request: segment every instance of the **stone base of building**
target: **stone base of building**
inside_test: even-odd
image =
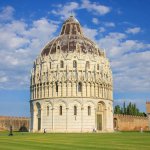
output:
[[[96,131],[99,132],[112,132],[113,130],[113,117],[112,106],[112,102],[111,100],[91,98],[61,98],[62,99],[58,99],[52,100],[54,99],[37,100],[32,102],[33,106],[31,112],[33,112],[33,114],[31,114],[31,131],[34,132],[44,132],[44,130],[47,132],[62,132],[66,133],[71,132],[80,132],[78,133],[85,132],[89,132],[91,133]],[[38,106],[39,108],[36,107]]]

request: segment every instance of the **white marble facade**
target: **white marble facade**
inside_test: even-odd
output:
[[[41,53],[37,58],[34,63],[33,68],[31,72],[31,84],[30,88],[31,98],[30,102],[31,120],[31,125],[30,130],[33,132],[43,132],[45,128],[47,132],[93,132],[93,130],[108,132],[113,131],[113,93],[112,74],[109,62],[103,50],[99,48],[96,44],[84,36],[79,22],[71,15],[64,23],[60,35],[48,43],[44,48]]]

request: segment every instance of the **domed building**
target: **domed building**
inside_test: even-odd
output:
[[[46,45],[41,52],[41,53],[34,62],[33,68],[31,72],[31,84],[30,88],[31,94],[30,106],[31,116],[31,132],[42,132],[46,129],[47,132],[93,132],[93,130],[108,132],[113,131],[113,88],[112,73],[109,61],[106,57],[105,52],[101,49],[92,41],[85,36],[84,35],[80,24],[77,19],[72,16],[70,16],[63,24],[61,31],[59,36],[55,38]]]

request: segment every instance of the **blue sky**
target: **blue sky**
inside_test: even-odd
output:
[[[39,55],[41,50],[46,43],[59,34],[61,26],[65,19],[72,14],[80,21],[86,36],[95,41],[99,47],[104,48],[107,56],[110,60],[114,79],[114,104],[121,104],[125,100],[127,104],[130,101],[136,103],[141,111],[145,111],[145,102],[150,100],[150,35],[150,23],[149,18],[150,12],[149,8],[150,4],[149,0],[140,1],[142,0],[98,0],[79,0],[75,1],[71,0],[23,0],[0,0],[0,77],[0,115],[21,116],[29,116],[29,85],[30,71],[33,65],[35,58]]]

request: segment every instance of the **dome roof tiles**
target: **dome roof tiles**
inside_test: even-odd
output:
[[[81,52],[87,53],[88,52],[97,54],[102,55],[104,55],[103,54],[102,50],[100,53],[100,51],[95,43],[83,35],[82,29],[80,25],[80,24],[77,19],[72,16],[70,16],[64,23],[62,27],[62,29],[60,35],[48,43],[42,51],[41,55],[47,55],[56,53],[57,50],[60,50],[65,53],[72,52],[76,51]]]

